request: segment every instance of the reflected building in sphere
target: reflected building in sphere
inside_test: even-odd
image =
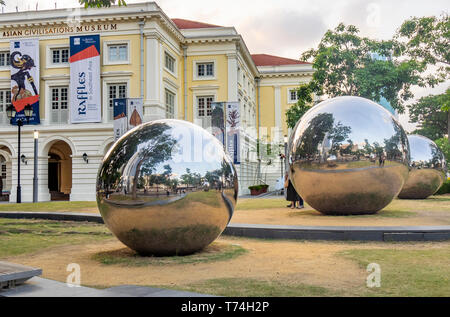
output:
[[[163,119],[144,124],[130,131],[119,139],[108,152],[103,160],[98,174],[97,187],[97,201],[100,212],[106,224],[116,237],[126,245],[141,254],[167,255],[192,253],[205,247],[219,236],[231,219],[238,195],[238,180],[235,168],[223,149],[223,145],[214,137],[205,130],[189,122],[171,119]]]
[[[324,101],[310,109],[301,119],[294,129],[289,142],[290,177],[297,191],[310,206],[323,213],[340,215],[376,213],[392,201],[399,193],[408,175],[409,147],[406,133],[391,113],[376,103],[360,97],[343,96]]]
[[[402,199],[424,199],[433,194],[439,189],[445,180],[447,171],[447,166],[444,155],[437,145],[432,140],[420,135],[408,135],[411,154],[411,168],[408,179],[398,197]]]

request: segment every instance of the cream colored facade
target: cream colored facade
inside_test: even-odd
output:
[[[33,157],[33,130],[39,130],[39,201],[51,200],[50,188],[57,178],[57,191],[69,195],[71,200],[94,200],[96,176],[100,161],[113,142],[113,125],[109,103],[112,92],[120,91],[127,97],[142,97],[144,101],[144,121],[172,117],[193,122],[208,129],[208,120],[201,116],[199,109],[202,98],[210,98],[214,101],[240,101],[242,127],[241,140],[241,164],[237,165],[240,182],[240,194],[248,194],[247,187],[256,181],[258,162],[255,143],[258,138],[276,141],[288,134],[285,122],[285,111],[292,103],[289,98],[289,90],[310,79],[312,72],[311,65],[257,66],[248,50],[242,37],[231,27],[180,28],[153,2],[101,9],[67,9],[2,14],[0,25],[0,53],[9,51],[10,40],[21,38],[38,38],[40,42],[40,125],[23,127],[22,132],[21,152],[26,156],[27,164],[21,164],[22,201],[32,201]],[[54,63],[52,51],[68,49],[70,35],[100,34],[101,44],[101,75],[102,123],[68,124],[64,113],[52,110],[52,96],[69,86],[69,63]],[[9,125],[4,112],[6,105],[4,101],[0,111],[0,163],[5,171],[4,188],[11,191],[10,201],[16,201],[17,172],[17,127]],[[10,87],[10,66],[0,65],[0,90],[7,91]],[[278,166],[270,166],[267,170],[266,180],[271,186],[280,174]],[[119,60],[110,60],[109,49],[120,46],[126,57]],[[212,75],[198,76],[198,65],[212,64]],[[169,107],[167,94],[173,96],[173,103]],[[166,63],[166,55],[174,64]],[[88,155],[88,163],[83,158],[83,154]]]

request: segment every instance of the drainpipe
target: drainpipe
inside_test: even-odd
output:
[[[187,46],[185,45],[182,46],[183,51],[184,65],[184,75],[183,79],[184,83],[184,120],[188,121],[187,120],[187,100],[188,96],[187,91]]]
[[[143,20],[139,22],[140,32],[140,97],[143,101],[144,95],[144,37],[143,30],[145,22],[144,20]]]

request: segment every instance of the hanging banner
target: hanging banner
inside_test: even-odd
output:
[[[211,133],[223,144],[225,144],[225,123],[224,116],[225,118],[224,109],[224,103],[222,102],[212,102],[211,105],[211,129],[212,129]]]
[[[87,35],[85,36],[70,36],[70,43],[70,123],[76,123],[101,122],[101,98],[100,75],[100,35]]]
[[[234,164],[240,164],[240,111],[239,102],[226,102],[226,133],[227,151]]]
[[[116,141],[124,134],[128,131],[127,116],[127,102],[126,98],[116,98],[118,99],[113,99],[113,111],[114,121],[113,125],[114,133],[114,140]]]
[[[40,78],[39,69],[39,40],[35,39],[26,39],[22,40],[14,40],[10,41],[10,53],[11,89],[11,101],[16,110],[16,115],[11,124],[17,125],[17,120],[20,119],[25,124],[40,124],[39,107],[39,82]],[[28,105],[32,106],[33,110],[33,116],[27,121],[23,110]]]
[[[141,98],[127,98],[127,106],[128,126],[128,130],[129,130],[143,123],[143,99]]]

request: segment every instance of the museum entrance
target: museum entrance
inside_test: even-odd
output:
[[[72,159],[71,155],[72,153],[70,147],[63,141],[58,141],[51,146],[48,153],[48,187],[50,194],[50,199],[53,201],[57,201],[70,200],[70,196],[72,184]]]

